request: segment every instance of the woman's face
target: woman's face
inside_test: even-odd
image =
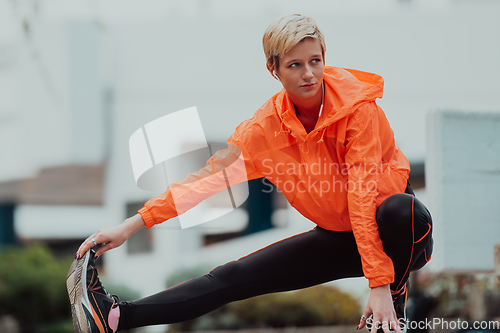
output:
[[[276,71],[277,75],[290,97],[295,102],[306,102],[319,94],[322,94],[322,86],[324,71],[324,60],[322,54],[322,49],[319,41],[315,38],[306,38],[295,46],[281,58],[278,70]]]

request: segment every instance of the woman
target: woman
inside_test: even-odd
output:
[[[263,105],[252,118],[240,124],[228,141],[228,149],[218,152],[209,160],[204,168],[169,186],[165,193],[147,202],[137,214],[118,226],[98,231],[82,243],[67,277],[75,329],[84,332],[113,332],[135,327],[184,321],[202,315],[227,303],[267,293],[298,289],[342,278],[366,276],[371,292],[357,329],[364,327],[369,316],[373,318],[372,333],[377,330],[402,332],[398,322],[404,320],[409,272],[420,268],[429,260],[432,251],[431,218],[425,206],[416,199],[407,181],[410,169],[407,159],[395,144],[394,135],[383,112],[374,101],[382,96],[383,79],[375,74],[326,66],[324,62],[325,48],[324,37],[312,19],[298,15],[290,15],[273,22],[264,33],[263,42],[269,73],[283,84],[283,89]],[[105,292],[99,281],[94,264],[95,258],[108,250],[121,245],[129,237],[144,226],[148,228],[178,215],[226,187],[226,179],[233,183],[265,177],[281,190],[294,208],[318,225],[314,229],[282,240],[239,259],[218,267],[204,275],[137,301],[123,302]],[[101,243],[105,244],[95,252],[90,248]]]

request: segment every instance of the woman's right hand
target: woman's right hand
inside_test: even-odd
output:
[[[98,244],[104,243],[105,244],[96,250],[96,258],[105,252],[121,245],[131,236],[140,229],[145,226],[145,224],[140,214],[136,214],[136,215],[125,220],[122,224],[112,227],[100,230],[87,238],[80,246],[76,254],[76,258],[78,259],[95,245],[93,239]]]

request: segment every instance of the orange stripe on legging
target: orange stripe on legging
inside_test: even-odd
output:
[[[424,260],[425,258],[426,262],[429,262],[430,261],[432,256],[430,258],[429,256],[429,260],[428,258],[427,260],[426,249],[424,249]]]
[[[427,232],[417,241],[414,243],[418,243],[419,242],[428,235],[431,229],[431,226],[429,222],[428,224],[429,228]]]
[[[272,243],[266,246],[248,254],[238,259],[239,260],[246,257],[258,252],[264,249],[277,243],[281,242],[290,238],[292,238],[299,235],[310,232],[312,230],[310,230],[297,234],[293,235],[280,240]]]
[[[407,268],[396,290],[400,290],[400,286],[402,282],[410,267],[412,261],[414,246],[415,243],[414,238],[414,198],[416,197],[412,196],[412,248],[409,263]]]
[[[239,258],[240,259],[229,261],[232,262],[233,262],[241,259],[251,255],[260,251],[274,244],[281,242],[285,240],[311,231],[312,230],[310,230],[297,234],[293,235],[288,237],[272,243],[266,246],[248,254]],[[209,273],[210,273],[214,270],[223,265],[219,265],[211,270]],[[313,230],[315,230],[314,228]]]

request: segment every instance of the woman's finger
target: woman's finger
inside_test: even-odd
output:
[[[402,332],[399,320],[398,321],[397,316],[395,316],[390,322],[391,324],[390,329],[396,333],[402,333]]]
[[[371,310],[367,307],[368,308],[365,308],[364,312],[360,320],[359,324],[357,328],[357,330],[364,328],[366,326],[367,322],[370,318],[371,313],[372,314]]]
[[[388,316],[390,317],[383,316],[378,322],[384,332],[385,333],[395,332],[396,333],[402,333],[400,328],[399,323],[395,318],[397,317],[393,316]]]
[[[385,319],[381,321],[381,325],[384,332],[385,333],[390,333],[390,321]]]
[[[373,333],[377,333],[378,328],[381,326],[382,322],[382,318],[378,316],[377,317],[373,316],[371,321],[371,325],[370,332]]]
[[[86,252],[83,252],[83,250],[86,245],[87,241],[92,238],[95,237],[96,233],[95,233],[83,241],[81,245],[79,247],[76,253],[76,258],[78,259],[83,255],[81,254]]]
[[[402,333],[399,321],[397,320],[393,321],[395,320],[391,321],[391,330],[397,333]]]
[[[96,250],[96,257],[98,257],[102,255],[104,253],[111,249],[115,248],[114,243],[112,242],[110,242],[106,244],[98,248],[100,249]]]
[[[104,241],[100,239],[102,238],[99,232],[99,231],[89,237],[81,244],[80,248],[77,252],[77,258],[79,258],[97,244],[104,242]]]
[[[79,247],[78,252],[82,252],[81,251],[85,245],[88,240],[94,237],[95,237],[96,233],[93,234],[84,240]]]

